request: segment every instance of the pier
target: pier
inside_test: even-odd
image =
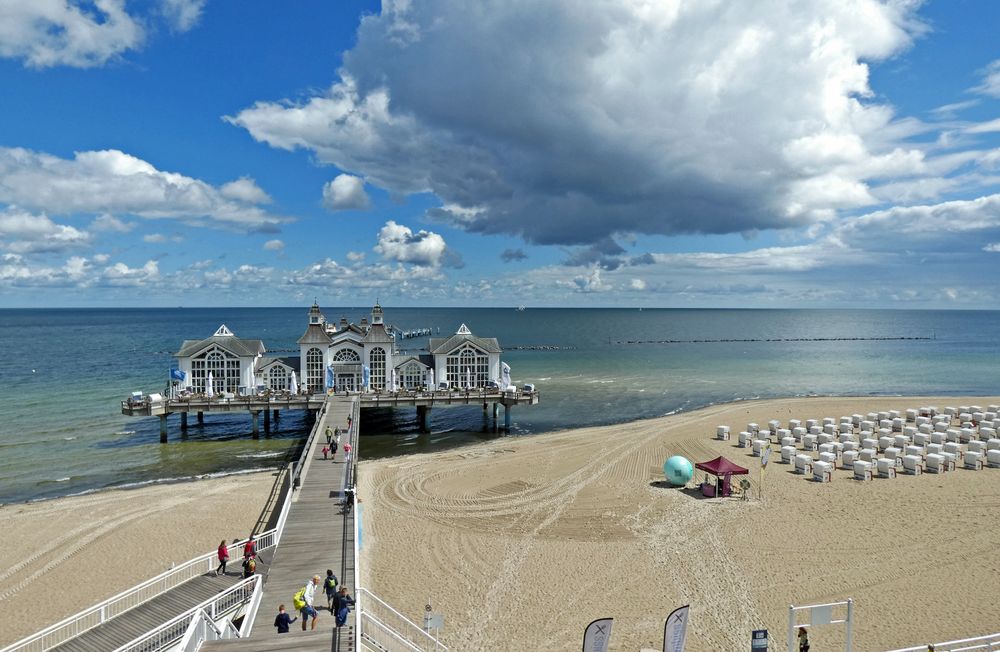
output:
[[[157,395],[146,396],[141,399],[129,399],[121,402],[122,415],[144,417],[157,416],[160,421],[160,439],[163,444],[168,442],[168,417],[173,414],[180,415],[180,429],[185,430],[188,426],[189,415],[194,414],[199,424],[203,423],[204,413],[222,413],[245,412],[250,416],[252,434],[258,437],[262,429],[269,434],[271,418],[277,419],[283,410],[310,410],[317,413],[325,406],[329,398],[356,400],[360,409],[381,408],[415,408],[422,431],[429,431],[431,408],[461,405],[482,405],[484,412],[491,412],[495,422],[499,417],[499,407],[504,409],[504,429],[510,430],[514,406],[530,406],[538,403],[540,394],[536,391],[510,390],[506,391],[477,388],[466,390],[416,391],[326,394],[290,394],[213,397],[198,396],[174,398],[164,398]]]

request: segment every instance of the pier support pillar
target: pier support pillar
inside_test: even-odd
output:
[[[167,414],[163,414],[159,415],[160,435],[160,443],[166,444],[168,440],[167,437],[168,436],[167,423]]]
[[[504,409],[504,427],[506,431],[509,431],[511,426],[511,417],[512,407],[505,404]]]
[[[202,411],[198,411],[197,414],[197,423],[199,424],[203,424],[204,422],[204,414]]]
[[[263,412],[263,422],[264,430],[265,434],[270,434],[270,411],[265,409]]]
[[[259,438],[259,429],[260,411],[256,410],[251,412],[252,420],[252,434],[254,438]]]
[[[488,412],[488,408],[489,404],[488,402],[484,402],[483,405],[483,410],[484,414]]]
[[[497,420],[499,413],[499,405],[497,402],[493,402],[492,405],[492,416],[495,422],[496,419]]]
[[[188,427],[188,416],[187,412],[180,412],[180,424],[182,431],[186,431]]]
[[[273,417],[276,422],[279,418],[279,411],[278,409],[274,409],[273,412]]]
[[[431,408],[427,406],[417,406],[417,415],[421,432],[428,433],[430,432],[430,416]]]

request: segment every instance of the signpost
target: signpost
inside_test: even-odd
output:
[[[751,642],[751,652],[757,652],[766,651],[768,648],[768,630],[753,630]]]
[[[762,500],[762,488],[764,472],[768,463],[771,450],[770,443],[766,448],[764,448],[761,454],[761,463],[758,486],[758,500]]]

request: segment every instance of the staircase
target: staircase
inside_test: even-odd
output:
[[[357,606],[356,620],[359,624],[358,649],[376,652],[447,652],[448,648],[416,624],[369,591],[360,587],[356,593]]]

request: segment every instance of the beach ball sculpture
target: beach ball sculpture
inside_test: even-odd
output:
[[[693,478],[694,468],[691,462],[683,456],[676,455],[668,458],[664,463],[663,468],[666,479],[672,486],[684,486]]]

